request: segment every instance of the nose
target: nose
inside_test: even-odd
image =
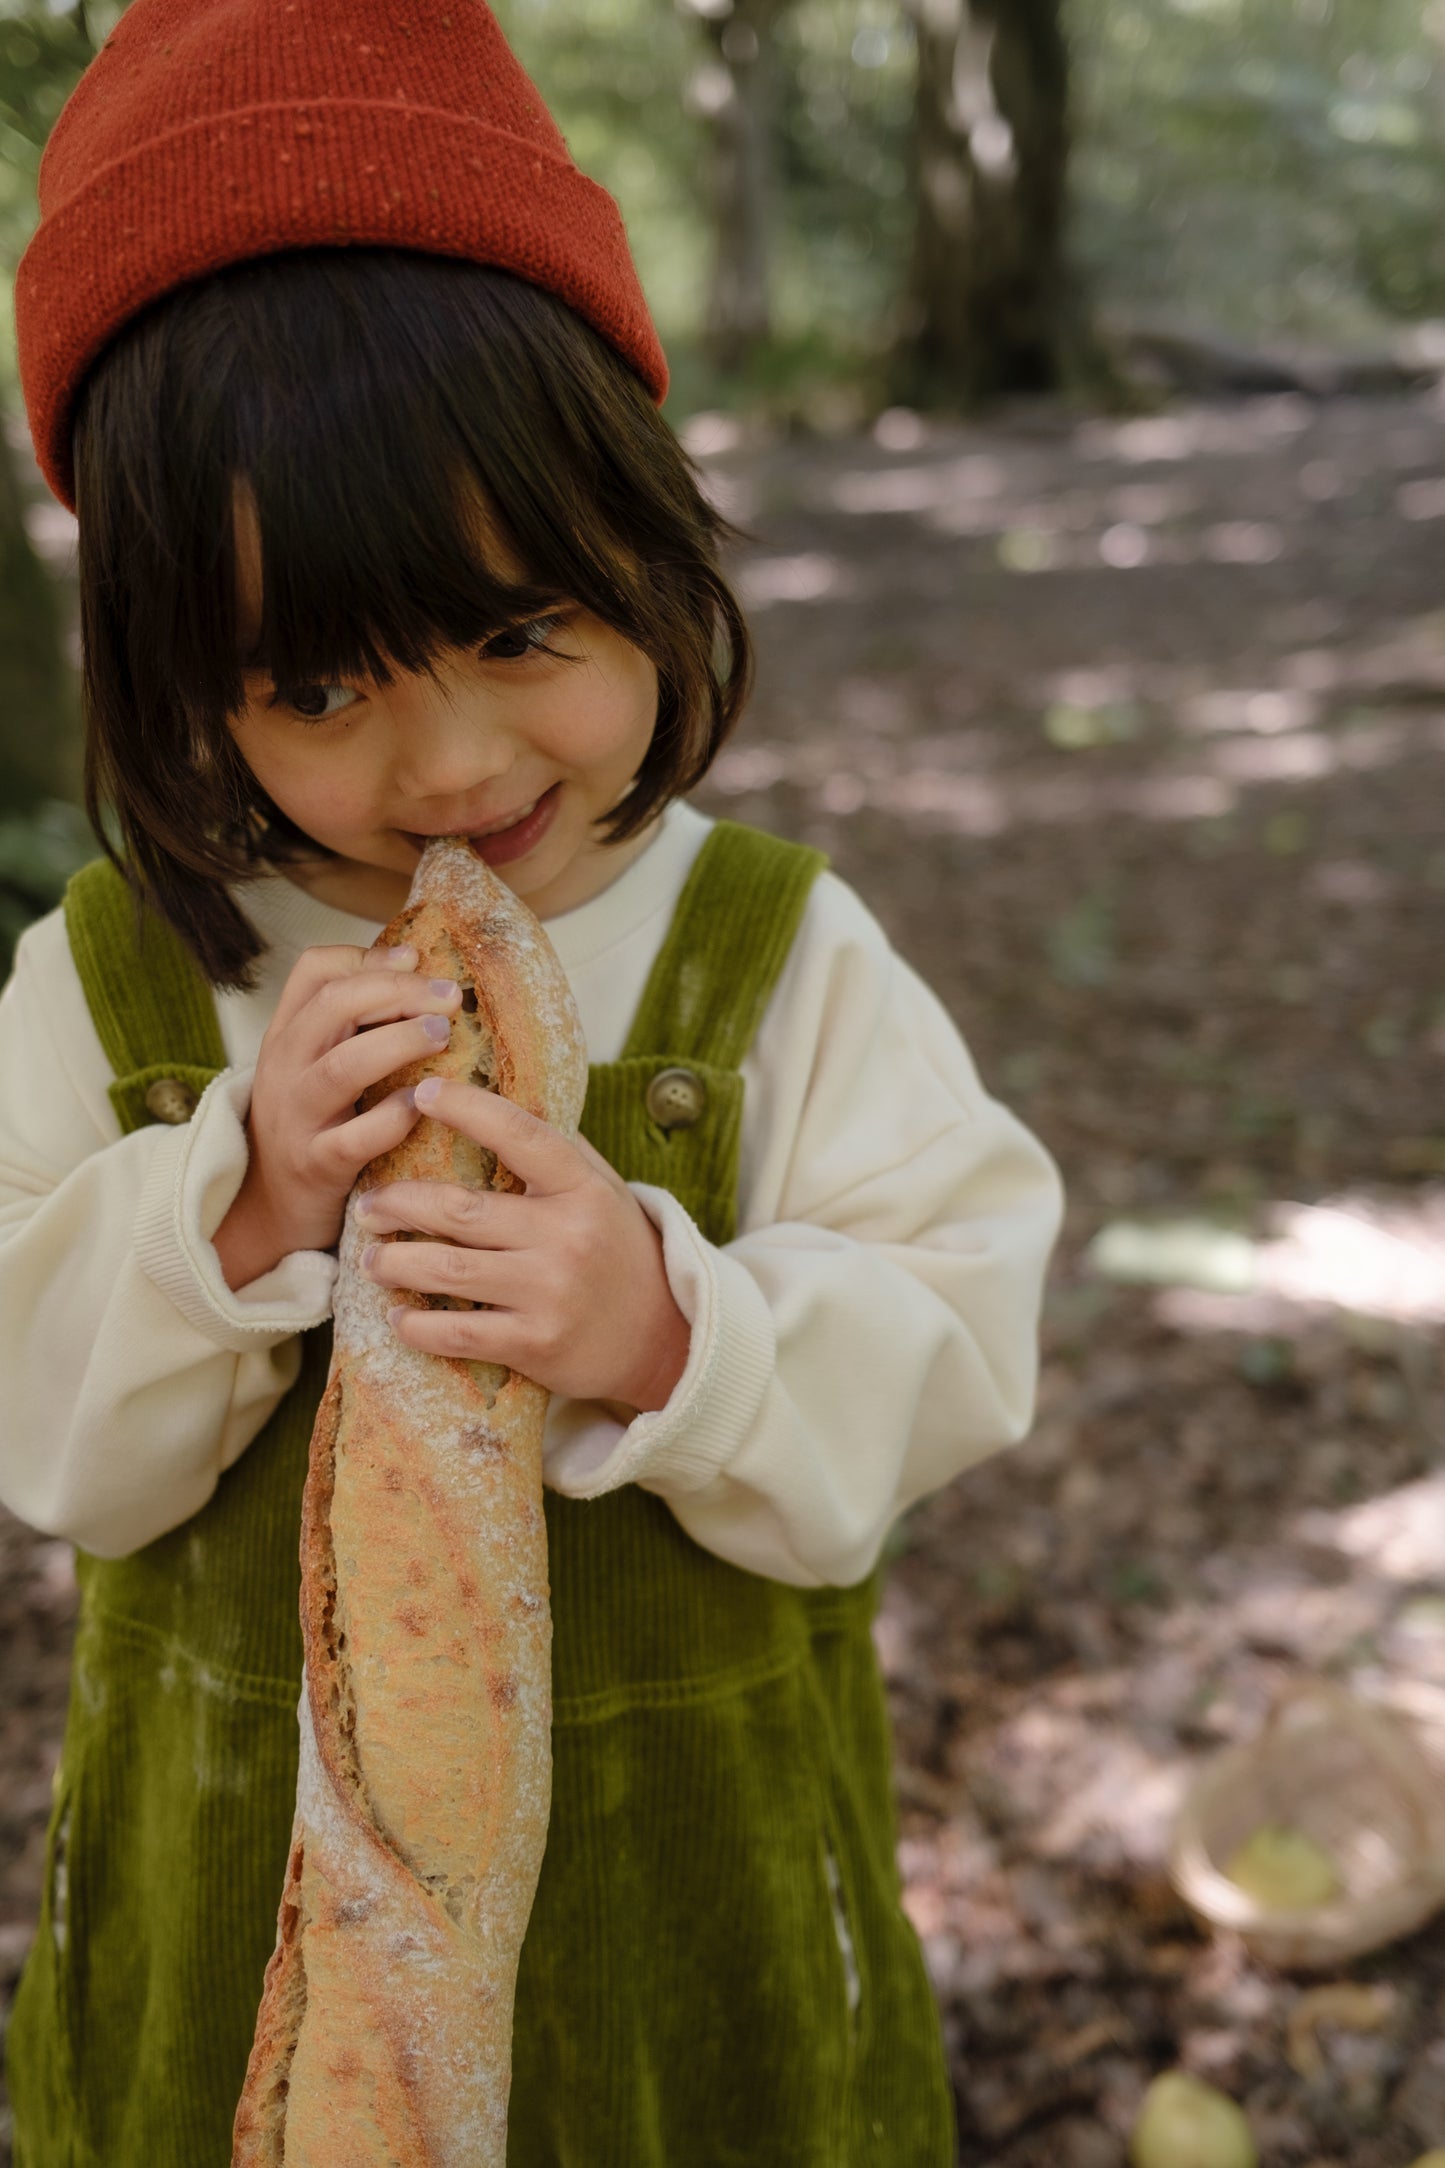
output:
[[[449,691],[423,677],[408,683],[404,694],[392,702],[395,720],[394,784],[399,798],[429,818],[443,823],[448,815],[448,800],[475,799],[479,788],[506,774],[515,761],[515,749],[496,716],[488,714],[484,695],[475,689]]]

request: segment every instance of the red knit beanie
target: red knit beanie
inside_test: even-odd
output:
[[[287,249],[344,244],[389,245],[463,258],[508,270],[564,299],[625,357],[660,403],[668,375],[613,199],[577,169],[556,126],[482,0],[133,0],[57,118],[39,167],[40,222],[17,267],[14,298],[20,376],[38,463],[57,498],[74,510],[70,411],[86,369],[126,320],[172,288],[231,263]]]

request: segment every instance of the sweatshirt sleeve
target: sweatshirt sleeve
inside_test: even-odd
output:
[[[665,1408],[633,1418],[595,1403],[563,1404],[548,1449],[547,1480],[573,1497],[595,1496],[628,1480],[658,1494],[697,1542],[743,1568],[797,1585],[851,1584],[869,1572],[897,1515],[982,1457],[1023,1437],[1033,1417],[1041,1282],[1061,1218],[1061,1183],[1051,1158],[1025,1127],[984,1091],[966,1047],[940,1002],[898,955],[852,889],[826,873],[816,883],[793,953],[770,1002],[747,1076],[739,1235],[721,1248],[708,1243],[675,1198],[647,1184],[631,1185],[661,1233],[670,1285],[693,1330],[688,1364]]]
[[[227,1287],[211,1240],[245,1175],[251,1069],[228,1069],[211,1082],[189,1124],[147,1127],[123,1137],[106,1092],[111,1073],[87,1011],[58,911],[21,935],[13,974],[0,997],[0,1374],[7,1380],[0,1426],[0,1502],[32,1525],[104,1556],[120,1556],[156,1538],[200,1509],[300,1372],[299,1332],[329,1316],[336,1266],[329,1253],[299,1251],[237,1293]]]

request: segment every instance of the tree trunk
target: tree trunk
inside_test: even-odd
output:
[[[47,797],[78,799],[80,785],[76,686],[64,652],[62,609],[54,580],[33,549],[24,523],[22,495],[0,408],[0,811],[28,811]]]
[[[894,395],[925,405],[968,406],[1001,393],[1055,390],[1066,377],[1076,306],[1063,247],[1069,143],[1067,48],[1060,19],[1061,0],[906,0],[917,36],[918,65],[915,116],[915,239],[894,369]]]
[[[709,356],[720,369],[735,370],[771,332],[769,233],[772,194],[773,28],[786,0],[686,0],[700,18],[712,53],[688,87],[690,108],[707,122],[712,137],[704,176],[714,243],[704,321],[704,339]]]

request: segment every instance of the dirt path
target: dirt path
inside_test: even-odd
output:
[[[1066,1171],[1070,1218],[1049,1295],[1040,1420],[1033,1438],[910,1515],[878,1632],[898,1722],[904,1882],[945,2012],[968,2168],[1093,2168],[1115,2163],[1147,2077],[1180,2059],[1245,2102],[1269,2168],[1401,2168],[1445,2135],[1445,1939],[1438,1926],[1331,1976],[1379,1984],[1375,2030],[1320,2029],[1317,2069],[1293,2067],[1288,2027],[1310,1982],[1273,1974],[1191,1926],[1162,1871],[1169,1826],[1190,1771],[1211,1748],[1255,1733],[1282,1687],[1312,1670],[1445,1719],[1445,1372],[1426,1292],[1390,1273],[1390,1243],[1330,1249],[1331,1221],[1277,1208],[1342,1204],[1439,1260],[1445,1228],[1445,980],[1440,965],[1445,765],[1445,407],[1428,401],[1323,405],[1271,400],[1119,423],[1041,419],[869,441],[726,446],[721,427],[693,425],[717,494],[759,537],[739,561],[761,655],[757,701],[698,802],[824,845],[958,1019],[989,1083],[1039,1129]],[[72,1601],[66,1551],[4,1528],[0,1957],[11,1981],[31,1928]],[[1094,1271],[1087,1252],[1101,1229],[1186,1218],[1207,1279],[1222,1255],[1210,1227],[1273,1240],[1273,1290],[1128,1285]]]

